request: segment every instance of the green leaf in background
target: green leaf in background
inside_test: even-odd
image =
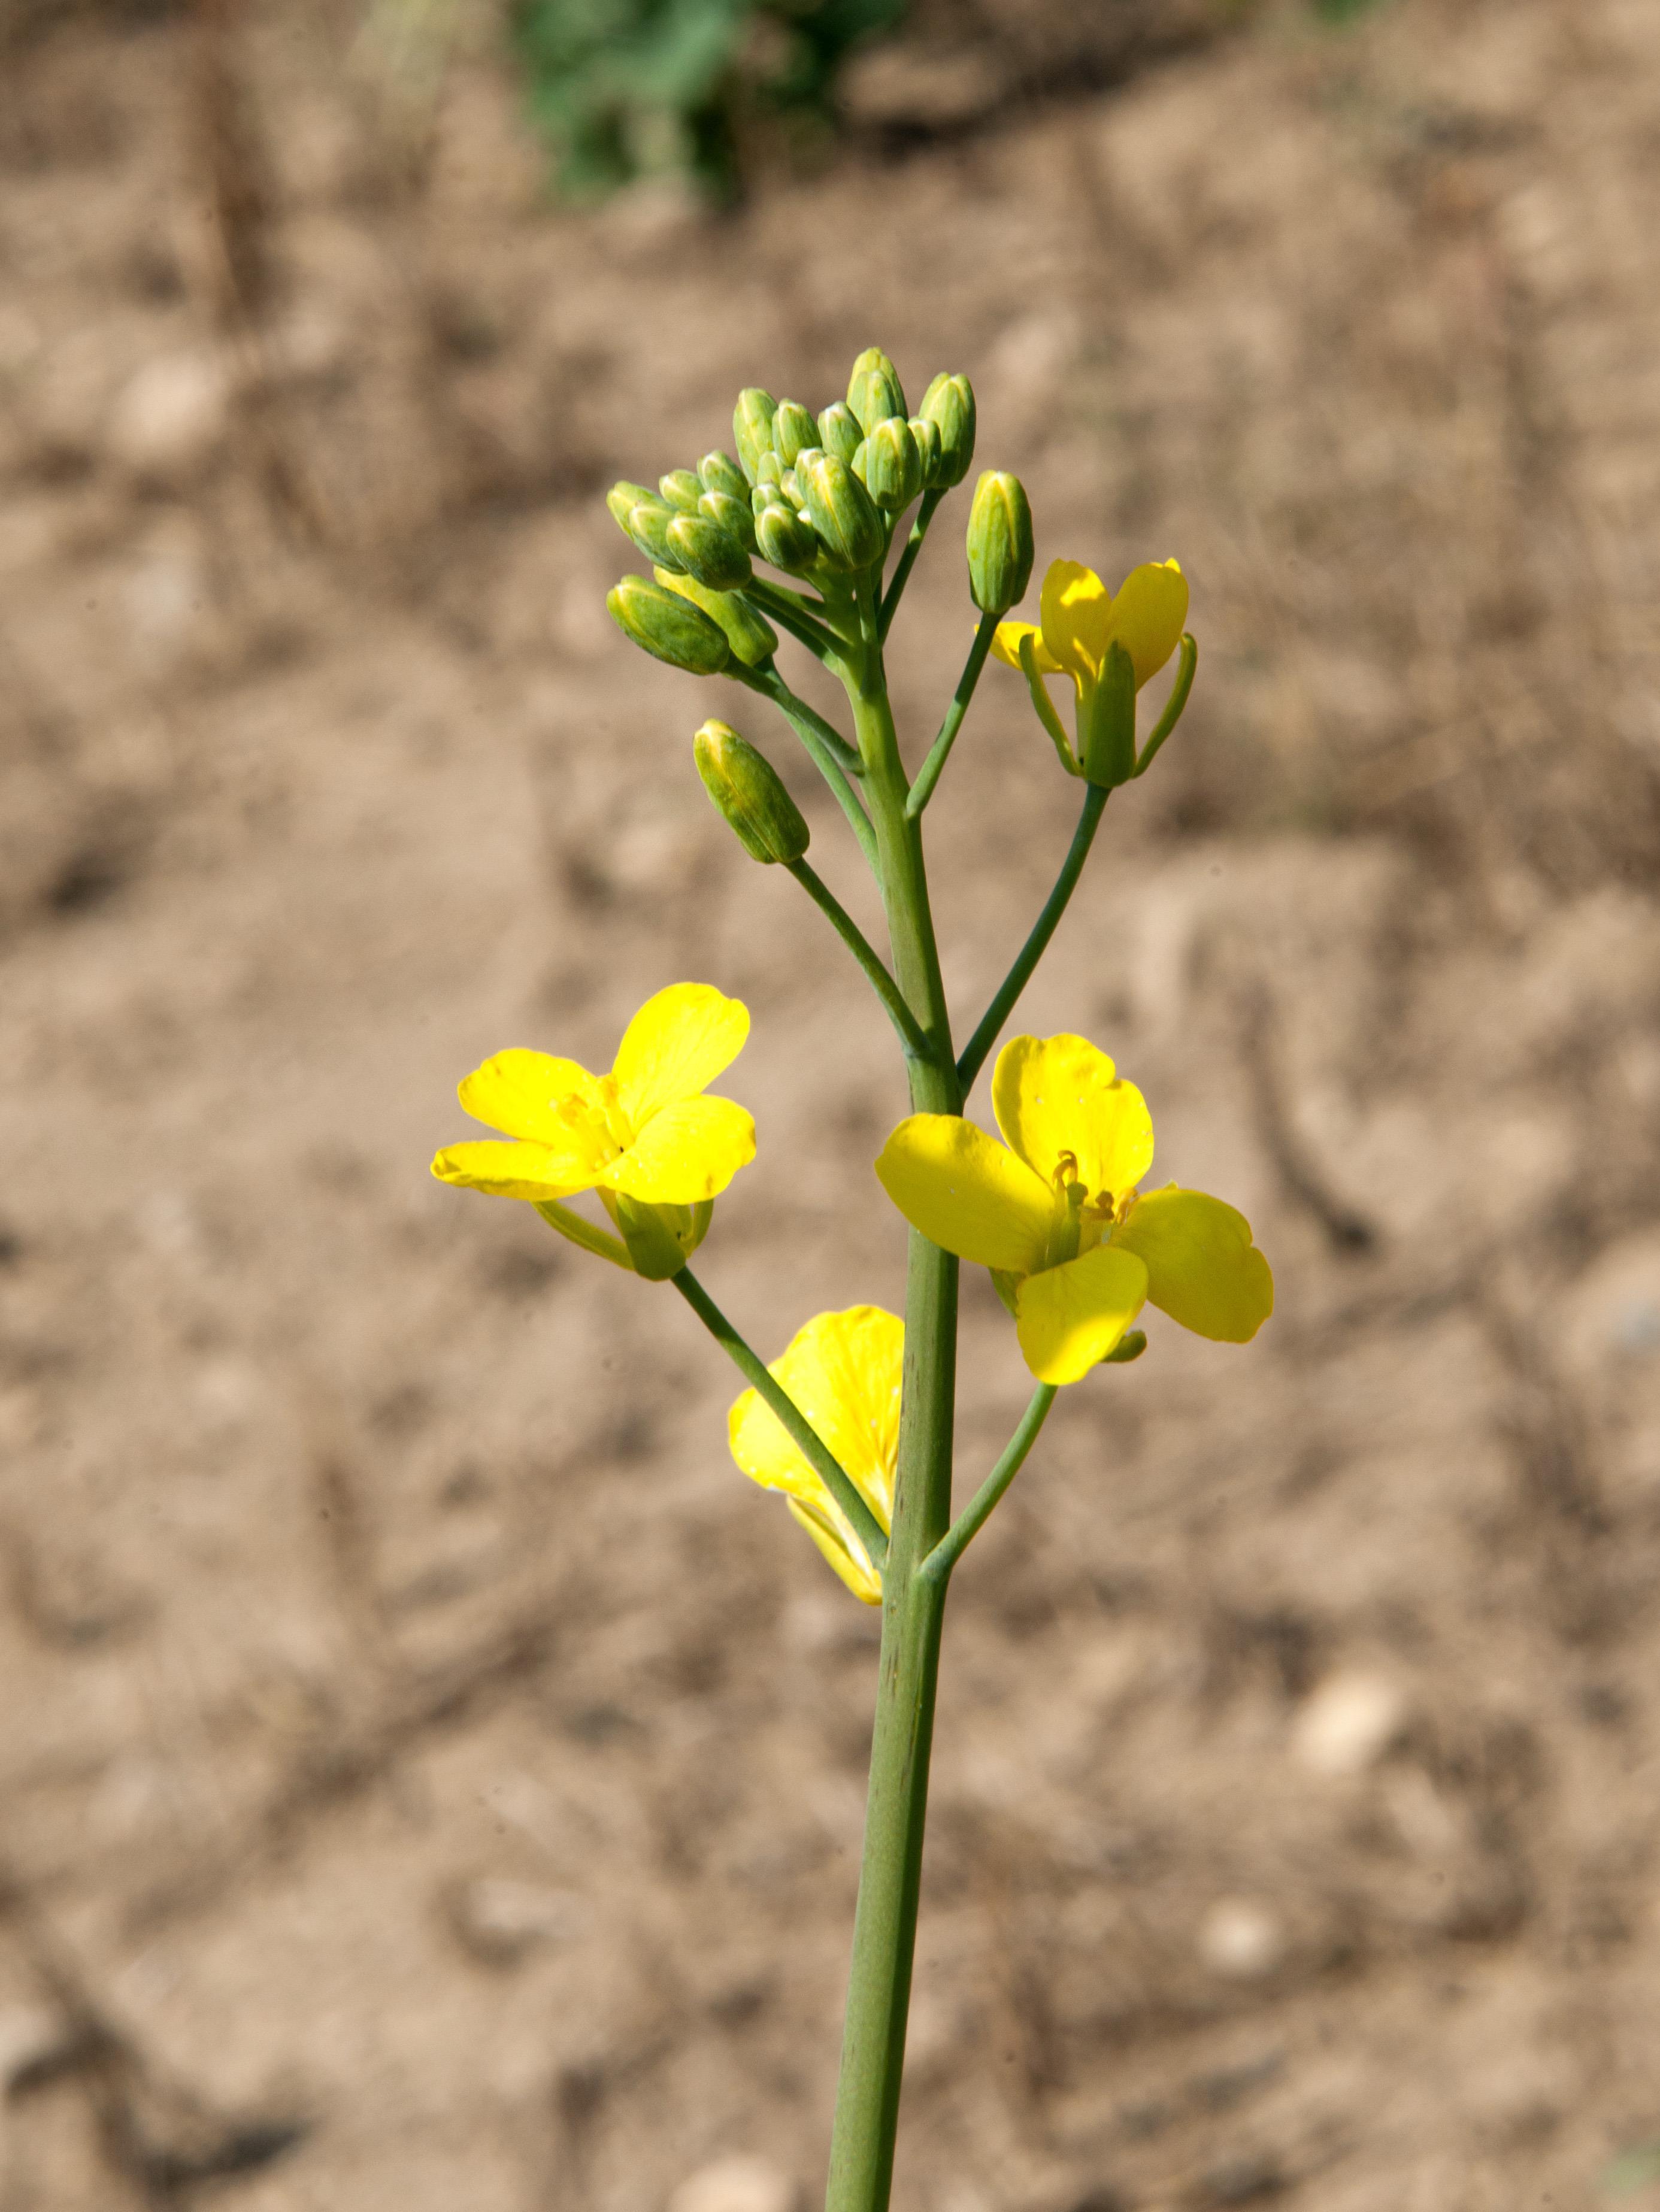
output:
[[[558,185],[573,197],[599,197],[640,176],[665,173],[693,175],[715,191],[730,191],[736,181],[738,123],[746,110],[825,110],[839,63],[859,39],[897,22],[904,0],[520,0],[512,21],[532,118],[554,149]]]

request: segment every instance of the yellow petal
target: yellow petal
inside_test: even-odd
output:
[[[862,1602],[873,1606],[881,1604],[883,1592],[880,1575],[839,1512],[833,1525],[792,1497],[787,1502],[791,1515],[806,1530],[836,1573]]]
[[[1017,1297],[1017,1336],[1027,1365],[1039,1381],[1061,1386],[1078,1381],[1114,1349],[1146,1301],[1147,1272],[1132,1253],[1102,1244],[1075,1260],[1031,1277],[1020,1285]]]
[[[1072,674],[1080,685],[1097,678],[1111,631],[1113,602],[1098,574],[1079,563],[1058,561],[1050,565],[1042,587],[1040,600],[1041,629],[1044,644],[1058,667]]]
[[[461,1105],[470,1115],[511,1137],[557,1145],[567,1143],[576,1116],[569,1111],[569,1105],[599,1110],[598,1079],[575,1061],[528,1049],[512,1048],[496,1054],[463,1079],[458,1090]]]
[[[664,1107],[649,1117],[629,1146],[599,1171],[594,1179],[600,1185],[649,1205],[693,1205],[718,1196],[755,1154],[754,1122],[747,1110],[721,1097],[691,1097]]]
[[[1131,656],[1138,690],[1166,664],[1180,641],[1189,608],[1189,586],[1177,562],[1173,559],[1164,562],[1140,564],[1128,574],[1111,604],[1110,635],[1122,642]]]
[[[532,1201],[553,1201],[591,1187],[594,1176],[570,1151],[532,1143],[476,1140],[453,1145],[441,1151],[432,1162],[431,1171],[436,1178],[463,1188]]]
[[[857,1487],[885,1531],[889,1528],[897,1459],[903,1364],[903,1324],[897,1317],[870,1305],[814,1316],[768,1370],[781,1382]],[[729,1414],[729,1439],[739,1468],[765,1487],[784,1490],[824,1515],[858,1548],[826,1486],[769,1409],[752,1389],[741,1395]]]
[[[975,1125],[957,1116],[920,1115],[909,1117],[892,1132],[875,1164],[876,1173],[889,1197],[914,1227],[942,1248],[970,1261],[1017,1275],[1028,1274],[1043,1263],[1051,1231],[1064,1209],[1057,1195],[1018,1158]]]
[[[746,1040],[751,1022],[746,1006],[708,985],[684,983],[666,988],[648,1000],[630,1021],[621,1042],[613,1069],[620,1106],[636,1133],[651,1115],[672,1103],[696,1097],[738,1056]]]
[[[1026,1035],[1008,1041],[998,1056],[992,1083],[993,1106],[1002,1135],[1045,1184],[1051,1184],[1065,1152],[1076,1161],[1075,1176],[1093,1196],[1128,1192],[1146,1175],[1154,1153],[1151,1117],[1139,1089],[1116,1077],[1113,1061],[1085,1037],[1064,1034],[1042,1040]]]
[[[1146,1267],[1149,1300],[1183,1326],[1214,1341],[1247,1342],[1274,1310],[1274,1284],[1268,1263],[1254,1244],[1249,1223],[1240,1212],[1216,1198],[1171,1184],[1137,1200],[1126,1221],[1112,1231],[1111,1248],[1136,1254]]]
[[[1022,667],[1020,647],[1022,640],[1029,636],[1033,639],[1036,665],[1041,674],[1057,674],[1064,672],[1043,644],[1041,633],[1037,626],[1021,622],[1006,621],[1000,623],[994,634],[992,650],[994,656],[1018,671]]]

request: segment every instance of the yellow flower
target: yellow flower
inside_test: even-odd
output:
[[[598,1077],[572,1060],[522,1048],[500,1052],[461,1081],[459,1094],[462,1107],[512,1141],[477,1140],[447,1146],[432,1161],[432,1173],[447,1182],[532,1202],[572,1239],[654,1278],[673,1273],[702,1238],[712,1201],[755,1155],[754,1121],[747,1111],[729,1100],[702,1094],[742,1049],[750,1029],[747,1008],[708,985],[681,983],[655,994],[629,1021],[610,1073]],[[623,1248],[563,1209],[559,1200],[594,1188],[623,1236]]]
[[[890,1528],[897,1450],[904,1325],[897,1317],[870,1305],[843,1311],[820,1314],[803,1327],[769,1370],[787,1392],[862,1495],[885,1533]],[[730,1408],[728,1440],[738,1467],[762,1486],[785,1492],[789,1510],[848,1588],[868,1605],[881,1603],[882,1578],[827,1486],[753,1389],[749,1389]]]
[[[1006,1146],[959,1116],[915,1115],[895,1128],[875,1166],[885,1191],[910,1223],[941,1248],[988,1267],[1015,1316],[1021,1350],[1032,1373],[1045,1383],[1072,1383],[1113,1352],[1146,1300],[1196,1334],[1220,1341],[1246,1342],[1273,1311],[1273,1277],[1243,1217],[1216,1198],[1171,1185],[1141,1196],[1136,1188],[1153,1158],[1152,1124],[1140,1092],[1116,1076],[1113,1062],[1085,1038],[1017,1036],[999,1054],[993,1080],[993,1107]]]
[[[1025,672],[1041,714],[1047,702],[1040,679],[1054,675],[1070,675],[1076,691],[1077,752],[1074,757],[1051,712],[1043,717],[1065,763],[1074,775],[1085,773],[1108,705],[1107,674],[1110,648],[1116,642],[1128,654],[1133,684],[1130,700],[1166,665],[1181,640],[1189,605],[1188,583],[1176,559],[1135,567],[1113,595],[1095,572],[1076,562],[1056,561],[1050,565],[1042,586],[1039,625],[1008,621],[998,624],[992,649],[1003,662]],[[1122,781],[1134,769],[1133,757],[1116,779]],[[1129,744],[1134,754],[1134,711],[1131,703]]]

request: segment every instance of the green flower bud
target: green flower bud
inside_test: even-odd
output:
[[[724,491],[706,491],[698,501],[698,514],[723,530],[748,550],[752,550],[754,544],[754,519],[746,485],[744,496],[739,499]]]
[[[976,408],[972,386],[966,375],[941,373],[931,380],[919,413],[938,425],[941,452],[940,472],[934,482],[948,489],[963,482],[972,463],[976,444]]]
[[[726,634],[733,655],[747,667],[759,666],[777,652],[778,635],[769,623],[741,592],[712,591],[690,577],[660,568],[654,571],[656,583],[685,599],[708,616]]]
[[[711,590],[726,591],[739,588],[750,580],[752,571],[750,557],[738,539],[700,514],[677,515],[669,524],[666,534],[668,550],[674,557],[665,565],[679,568]]]
[[[617,483],[606,495],[606,504],[609,511],[620,527],[627,533],[629,514],[635,505],[655,502],[658,495],[648,489],[623,479]]]
[[[924,489],[931,489],[941,483],[942,450],[938,426],[932,419],[919,416],[910,419],[909,427],[917,447],[921,466],[921,480]]]
[[[699,775],[710,798],[752,858],[764,864],[793,864],[806,852],[810,840],[809,827],[769,763],[734,729],[722,720],[708,720],[694,737],[694,754]]]
[[[870,348],[862,352],[854,362],[847,394],[847,403],[866,436],[878,422],[897,416],[903,419],[909,414],[897,374],[891,359],[879,349]]]
[[[776,487],[784,472],[784,465],[775,450],[769,447],[759,455],[757,465],[756,489],[769,485]]]
[[[886,543],[881,518],[866,489],[846,464],[822,449],[812,448],[798,456],[796,471],[804,509],[832,566],[847,571],[865,568],[880,557]]]
[[[862,434],[859,422],[845,402],[838,401],[823,410],[818,418],[820,447],[851,465],[854,454],[861,441]]]
[[[1027,496],[1018,478],[1009,473],[987,471],[980,477],[974,496],[967,532],[967,549],[972,598],[981,611],[1002,615],[1025,595],[1035,559],[1032,520]]]
[[[784,501],[800,512],[803,505],[799,478],[794,468],[786,468],[782,473],[776,489]]]
[[[921,459],[906,420],[891,416],[873,427],[866,441],[866,463],[863,479],[873,500],[883,509],[897,514],[917,495],[922,483]]]
[[[655,495],[648,495],[631,507],[623,523],[624,532],[641,552],[655,562],[678,569],[683,564],[678,556],[671,550],[667,537],[668,526],[677,517],[677,510]]]
[[[757,547],[762,557],[787,574],[803,574],[813,566],[820,552],[819,541],[812,527],[793,509],[781,501],[764,506],[756,518]]]
[[[747,388],[739,394],[733,416],[733,432],[739,462],[750,483],[757,482],[759,457],[772,445],[771,426],[778,404],[769,392],[758,388]]]
[[[792,466],[799,453],[816,444],[816,423],[806,409],[793,400],[780,402],[772,426],[772,447],[786,467]]]
[[[727,639],[721,628],[680,594],[643,577],[629,574],[607,593],[607,611],[632,641],[655,657],[695,675],[713,675],[725,666],[731,654]]]
[[[660,478],[659,490],[662,497],[671,507],[682,513],[695,513],[702,488],[697,476],[691,470],[682,468],[668,472]]]
[[[717,449],[702,457],[696,471],[705,491],[721,491],[739,500],[747,500],[750,488],[749,480],[740,468],[722,451]]]
[[[866,483],[869,451],[869,441],[861,438],[848,464],[853,471],[861,483]]]
[[[1098,680],[1090,695],[1086,726],[1079,732],[1083,777],[1089,782],[1111,789],[1128,781],[1135,772],[1136,690],[1134,664],[1128,651],[1118,639],[1110,641]]]

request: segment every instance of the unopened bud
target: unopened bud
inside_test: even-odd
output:
[[[765,505],[756,517],[757,546],[762,557],[787,574],[803,574],[813,566],[821,550],[815,530],[789,507],[780,501]]]
[[[973,460],[976,431],[976,407],[972,386],[966,375],[941,373],[932,380],[918,411],[938,426],[940,441],[940,472],[935,481],[942,487],[953,487],[964,480]]]
[[[681,468],[667,472],[660,478],[659,489],[661,497],[680,513],[694,513],[703,487],[696,473],[689,469]]]
[[[818,442],[823,448],[850,464],[863,434],[857,419],[845,402],[838,401],[823,410],[818,418]]]
[[[725,531],[747,550],[752,550],[754,544],[754,519],[746,486],[745,495],[739,499],[724,491],[707,491],[700,496],[697,510],[699,514]]]
[[[799,512],[803,505],[799,478],[794,468],[786,468],[780,477],[776,489],[783,501]]]
[[[906,420],[891,416],[876,424],[867,437],[864,482],[876,505],[891,513],[897,514],[916,496],[922,484],[921,459]]]
[[[743,471],[722,451],[717,449],[705,455],[698,464],[697,475],[704,491],[719,491],[742,501],[747,501],[751,483]]]
[[[1133,659],[1121,641],[1113,638],[1108,644],[1098,682],[1088,695],[1087,725],[1079,732],[1082,773],[1086,781],[1111,789],[1128,781],[1135,772],[1136,690]]]
[[[654,571],[657,583],[692,603],[724,631],[733,657],[748,667],[761,665],[777,651],[778,637],[772,626],[742,592],[710,590],[689,575],[677,574],[660,568]]]
[[[760,388],[747,388],[739,393],[733,417],[733,432],[739,462],[750,483],[757,482],[758,458],[772,446],[771,424],[778,404],[770,394]]]
[[[703,515],[694,514],[676,515],[667,526],[665,538],[671,558],[666,565],[680,568],[708,588],[719,591],[736,590],[749,580],[752,572],[750,556],[738,539]]]
[[[623,520],[623,531],[638,550],[654,562],[678,568],[682,564],[679,556],[670,549],[667,534],[670,524],[677,519],[677,510],[655,495],[649,495],[629,509]]]
[[[758,456],[757,465],[756,489],[759,489],[764,486],[777,486],[784,472],[784,465],[775,450],[769,447]]]
[[[930,489],[941,483],[942,450],[938,426],[931,418],[919,416],[910,418],[909,427],[921,459],[922,488]]]
[[[866,489],[846,464],[818,447],[798,455],[796,471],[803,507],[832,566],[848,571],[866,568],[879,557],[886,542],[881,518]]]
[[[896,416],[904,418],[909,414],[897,373],[891,360],[878,348],[868,348],[859,356],[853,367],[846,401],[866,436],[879,422]]]
[[[731,654],[727,639],[721,628],[684,598],[651,580],[631,574],[623,576],[607,595],[607,611],[632,641],[653,655],[690,673],[711,676],[725,666]]]
[[[707,793],[752,858],[764,864],[794,864],[807,849],[811,837],[807,823],[769,763],[733,728],[723,721],[711,719],[702,726],[694,737],[695,762]]]
[[[627,534],[629,514],[635,506],[655,501],[658,495],[648,488],[623,479],[613,486],[606,496],[607,509]]]
[[[861,438],[848,464],[853,471],[861,483],[866,483],[869,449],[869,441]]]
[[[1034,560],[1033,520],[1026,495],[1018,477],[1009,473],[987,471],[980,477],[974,496],[967,532],[967,554],[973,600],[982,611],[1001,615],[1020,600],[1028,587]]]
[[[800,453],[817,444],[815,421],[806,409],[793,400],[786,400],[780,403],[773,421],[771,440],[772,445],[784,467],[791,466]]]

